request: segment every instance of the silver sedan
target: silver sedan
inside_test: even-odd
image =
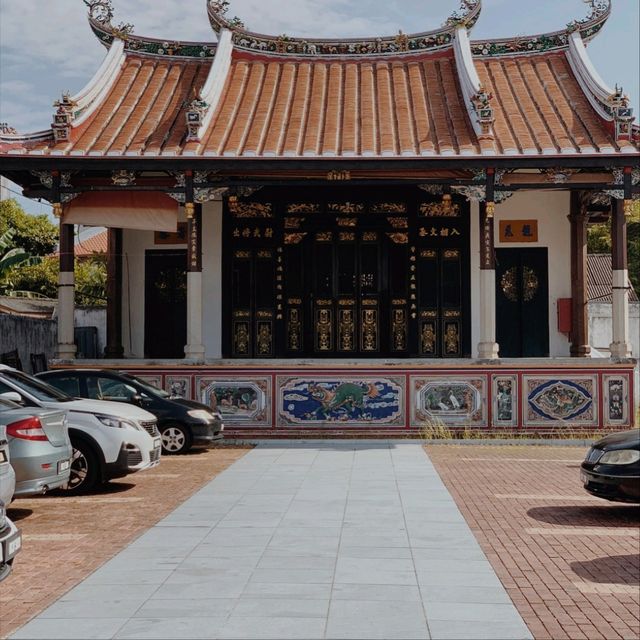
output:
[[[15,472],[16,480],[14,497],[20,497],[41,494],[66,485],[69,480],[72,449],[68,433],[66,413],[62,411],[20,406],[12,402],[0,398],[0,424],[6,427],[6,435],[9,445],[11,464]]]

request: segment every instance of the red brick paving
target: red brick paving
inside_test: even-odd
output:
[[[579,476],[579,465],[587,450],[577,447],[463,446],[426,446],[429,455],[508,592],[536,639],[571,640],[624,639],[635,640],[640,637],[640,510],[639,506],[615,504],[591,497],[583,490]]]
[[[164,457],[158,467],[110,483],[101,491],[88,496],[74,497],[49,496],[14,501],[7,512],[22,530],[24,541],[23,548],[16,559],[11,577],[2,582],[0,590],[0,637],[5,638],[48,606],[111,558],[123,548],[173,510],[205,484],[246,453],[247,449],[222,447],[183,456]]]

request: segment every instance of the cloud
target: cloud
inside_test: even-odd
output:
[[[86,8],[82,0],[0,0],[0,119],[8,121],[21,131],[39,130],[49,126],[53,112],[52,103],[66,90],[77,92],[90,80],[105,55],[105,50],[88,27]],[[437,27],[460,5],[457,0],[254,0],[231,0],[230,14],[240,16],[252,30],[274,34],[326,37],[357,37],[395,34],[400,29],[408,33],[424,31]],[[136,33],[160,38],[214,41],[215,37],[207,20],[205,0],[113,0],[116,24],[121,21],[134,23]],[[473,33],[473,38],[503,37],[562,28],[569,20],[586,15],[581,0],[538,0],[528,3],[521,0],[485,0],[482,16]],[[589,48],[595,65],[608,84],[623,83],[638,107],[638,29],[629,29],[629,25],[638,23],[638,4],[635,0],[614,3],[613,15],[602,33]]]

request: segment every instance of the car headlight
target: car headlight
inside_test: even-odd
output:
[[[100,415],[96,414],[96,418],[103,424],[110,427],[117,428],[139,430],[139,427],[133,422],[126,419],[121,418],[114,416],[104,415]]]
[[[630,449],[632,450],[619,450],[607,452],[599,459],[599,464],[622,465],[632,464],[640,460],[640,451]]]
[[[201,409],[194,409],[187,412],[189,416],[197,420],[205,422],[210,422],[213,417],[213,415],[205,410]]]

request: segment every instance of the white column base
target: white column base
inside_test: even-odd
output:
[[[628,270],[613,270],[613,277],[612,306],[612,342],[610,346],[611,357],[616,358],[623,359],[631,357],[632,349],[629,337],[629,309],[628,292],[627,288],[629,280],[628,279]]]
[[[495,281],[495,270],[485,270],[480,270],[480,336],[481,340],[478,346],[478,358],[482,360],[496,360],[499,356],[499,346],[496,342],[496,304]]]
[[[187,277],[187,344],[185,347],[185,359],[204,362],[205,358],[205,347],[203,343],[202,324],[202,272],[188,272]]]
[[[75,344],[74,325],[75,299],[74,272],[60,272],[58,282],[59,282],[57,315],[58,319],[58,338],[57,357],[62,360],[71,360],[75,359],[77,349]]]
[[[481,342],[478,346],[478,358],[482,360],[495,360],[499,358],[499,345],[495,342]]]

